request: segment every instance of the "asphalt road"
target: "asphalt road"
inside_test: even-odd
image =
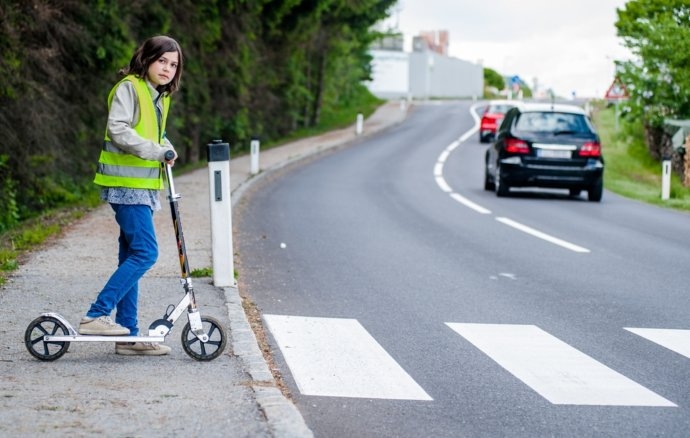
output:
[[[505,199],[483,190],[483,146],[472,131],[471,101],[417,106],[403,124],[352,146],[291,167],[259,184],[245,199],[236,214],[238,254],[248,279],[245,290],[261,311],[275,359],[306,422],[317,437],[362,436],[686,436],[690,430],[690,304],[686,268],[690,262],[690,219],[687,215],[637,203],[606,192],[601,204],[567,196],[567,191],[522,190]]]

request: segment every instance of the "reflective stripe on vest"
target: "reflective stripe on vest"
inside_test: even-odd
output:
[[[98,185],[110,187],[121,187],[159,190],[163,188],[161,163],[154,160],[145,160],[128,153],[118,148],[110,141],[106,130],[105,139],[100,156],[94,181]],[[108,98],[108,107],[110,107],[115,91],[122,82],[129,81],[133,84],[137,95],[140,111],[140,120],[133,128],[142,137],[160,144],[165,127],[170,101],[168,95],[161,96],[163,104],[163,111],[159,130],[156,112],[151,95],[145,80],[129,74],[112,89]]]

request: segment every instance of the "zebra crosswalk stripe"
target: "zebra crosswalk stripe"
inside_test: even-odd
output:
[[[641,385],[613,370],[539,328],[532,325],[445,323],[453,330],[462,336],[504,368],[553,404],[631,406],[661,406],[672,407],[676,405]]]
[[[278,344],[300,392],[306,395],[408,400],[433,400],[414,380],[376,341],[357,320],[351,319],[273,315],[267,314],[264,318],[270,331]]]
[[[662,346],[686,357],[690,358],[690,330],[674,329],[642,328],[626,328],[625,329]]]

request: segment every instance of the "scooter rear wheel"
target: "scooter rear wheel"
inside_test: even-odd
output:
[[[70,342],[44,341],[44,335],[69,335],[67,327],[57,318],[50,316],[40,316],[32,321],[28,326],[25,332],[25,345],[30,354],[36,358],[45,361],[53,361],[59,358],[65,354],[69,348]]]
[[[189,322],[184,326],[181,336],[182,345],[185,352],[191,357],[200,361],[209,361],[214,359],[221,355],[226,347],[227,341],[225,330],[221,324],[216,319],[206,316],[201,317],[203,327],[209,338],[208,342],[203,342],[191,331],[191,327]]]

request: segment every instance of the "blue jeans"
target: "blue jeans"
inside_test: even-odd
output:
[[[109,316],[117,307],[116,322],[130,330],[130,335],[134,336],[138,335],[137,309],[138,305],[138,281],[153,265],[156,261],[158,256],[158,249],[153,220],[153,212],[149,206],[143,205],[110,204],[114,211],[116,220],[120,228],[118,266],[85,316],[92,317]]]

